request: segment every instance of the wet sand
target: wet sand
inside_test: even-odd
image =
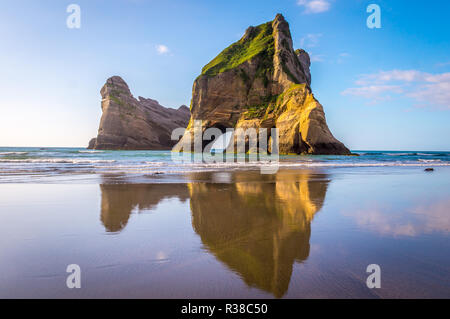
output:
[[[105,175],[99,179],[53,180],[47,183],[0,183],[0,298],[13,298],[278,298],[450,298],[450,168],[440,168],[431,174],[417,168],[369,169],[293,170],[280,170],[276,175],[262,175],[257,171],[213,172],[166,176],[138,177]],[[67,289],[66,284],[68,264],[79,264],[82,272],[82,289]],[[366,285],[366,267],[370,264],[381,265],[381,289],[369,289]]]

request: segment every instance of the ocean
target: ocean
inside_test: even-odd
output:
[[[450,166],[450,152],[410,151],[353,151],[357,156],[280,156],[278,162],[256,161],[250,159],[248,155],[235,155],[234,161],[220,162],[215,163],[198,161],[182,161],[172,157],[181,155],[167,151],[118,151],[88,150],[83,148],[9,147],[2,147],[0,151],[0,182],[26,182],[30,180],[45,179],[60,176],[94,175],[125,174],[132,177],[158,175],[181,174],[195,172],[255,170],[262,166],[275,165],[281,169],[336,168],[368,167],[373,168],[396,167],[407,167],[428,168]]]
[[[79,148],[0,148],[0,298],[450,298],[450,292],[450,209],[450,152],[430,152],[354,151],[361,156],[281,156],[279,163],[255,162],[246,157],[236,156],[240,161],[224,163],[180,162],[168,151],[96,151]],[[77,265],[81,271],[81,289],[69,289],[66,283],[69,265]],[[381,272],[381,288],[371,289],[366,283],[369,265],[378,265]],[[265,165],[278,165],[277,173],[265,175],[259,169]]]

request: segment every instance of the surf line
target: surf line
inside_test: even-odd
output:
[[[209,317],[213,316],[215,310],[215,306],[201,306],[191,305],[189,302],[188,305],[182,306],[181,311],[182,314],[208,314]]]

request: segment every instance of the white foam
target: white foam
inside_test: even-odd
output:
[[[0,152],[0,155],[23,155],[28,154],[28,152]]]
[[[57,163],[78,164],[103,163],[110,163],[117,162],[114,160],[95,160],[79,159],[75,159],[53,158],[42,158],[40,159],[0,159],[0,162],[11,163]]]
[[[153,173],[157,172],[174,173],[199,172],[205,171],[232,170],[258,169],[262,167],[297,168],[333,168],[382,167],[429,167],[450,166],[450,162],[443,162],[435,161],[431,162],[424,160],[423,162],[409,163],[392,162],[376,163],[336,163],[314,162],[316,163],[306,162],[298,163],[274,162],[270,163],[266,162],[249,162],[245,163],[241,162],[227,163],[158,163],[143,165],[117,165],[95,166],[95,169],[106,170],[109,172],[138,173]]]
[[[439,159],[427,160],[429,159],[419,159],[420,162],[429,163],[440,163],[443,162]]]
[[[103,153],[103,151],[97,150],[80,150],[77,152],[82,153]]]

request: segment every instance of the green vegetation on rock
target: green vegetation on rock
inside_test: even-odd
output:
[[[215,58],[202,69],[202,75],[214,76],[225,71],[230,70],[259,55],[263,58],[264,62],[267,60],[268,63],[264,63],[260,74],[265,74],[266,68],[270,68],[272,64],[272,60],[274,53],[274,40],[273,35],[272,22],[267,22],[269,23],[262,24],[247,31],[249,34],[230,46],[224,50]]]
[[[110,96],[111,100],[112,100],[117,104],[121,106],[125,105],[124,104],[123,101],[122,101],[115,95],[111,94]]]
[[[110,95],[109,94],[111,100],[117,104],[126,111],[126,114],[136,116],[133,114],[135,107],[133,104],[126,103],[121,99],[119,93],[120,95],[121,91],[113,90]]]
[[[247,110],[245,113],[245,118],[248,119],[255,119],[261,117],[265,113],[268,106],[268,104],[262,104],[258,105],[246,106]]]
[[[263,102],[263,103],[256,105],[246,106],[247,111],[245,113],[245,118],[248,119],[252,119],[261,118],[263,115],[265,120],[266,117],[267,119],[267,115],[273,112],[274,109],[279,97],[279,95],[271,95],[264,97]]]

